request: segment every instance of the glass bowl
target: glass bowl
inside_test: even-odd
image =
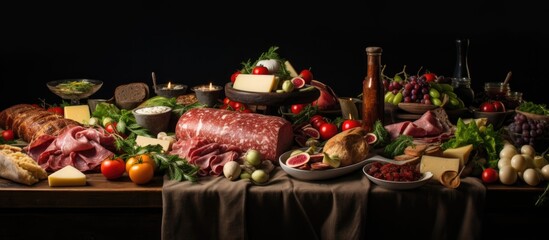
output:
[[[79,99],[87,98],[92,95],[99,90],[103,86],[103,82],[99,80],[89,79],[65,79],[59,80],[51,81],[47,83],[47,87],[55,94],[62,98],[71,100],[71,104],[75,105],[80,103]]]

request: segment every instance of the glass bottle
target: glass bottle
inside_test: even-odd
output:
[[[475,96],[473,89],[471,87],[471,82],[470,73],[468,65],[469,39],[456,39],[456,60],[454,72],[452,79],[452,84],[454,88],[454,91],[456,94],[463,102],[466,107],[472,106],[474,104]]]
[[[367,132],[372,132],[375,122],[379,119],[384,125],[384,100],[383,87],[381,75],[381,61],[382,47],[366,47],[367,59],[367,75],[363,82],[363,93],[362,122],[362,126]]]

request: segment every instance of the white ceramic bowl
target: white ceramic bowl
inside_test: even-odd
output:
[[[298,179],[303,180],[321,180],[333,178],[345,175],[352,172],[357,170],[364,166],[368,162],[364,161],[351,165],[343,167],[333,169],[319,170],[303,170],[295,168],[289,167],[285,164],[286,161],[293,150],[283,153],[279,158],[279,164],[283,170],[291,176]],[[308,148],[302,148],[302,150],[306,150]]]
[[[363,171],[366,176],[367,176],[369,180],[382,187],[389,189],[397,190],[401,190],[412,189],[420,187],[427,183],[432,177],[434,175],[430,172],[424,173],[420,179],[416,181],[406,181],[408,182],[400,181],[392,181],[379,179],[372,176],[367,173],[369,168],[375,163],[371,162],[370,162],[363,167]]]

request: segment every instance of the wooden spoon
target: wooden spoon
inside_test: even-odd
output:
[[[509,71],[503,83],[505,85],[506,83],[507,85],[510,80],[512,75],[512,73],[513,72]]]
[[[156,76],[154,72],[153,72],[152,71],[152,76],[153,86],[156,92],[157,89],[156,78]]]
[[[455,171],[447,171],[443,172],[439,180],[442,185],[447,187],[456,189],[455,188],[459,187],[460,183],[460,176],[462,172],[465,168],[465,165],[464,168],[463,166],[459,172],[459,173]]]

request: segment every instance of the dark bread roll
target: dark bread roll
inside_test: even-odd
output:
[[[132,109],[136,107],[141,103],[146,100],[149,96],[149,88],[147,84],[139,82],[131,83],[123,85],[116,87],[114,95],[115,100],[115,104],[120,108],[127,109]]]

